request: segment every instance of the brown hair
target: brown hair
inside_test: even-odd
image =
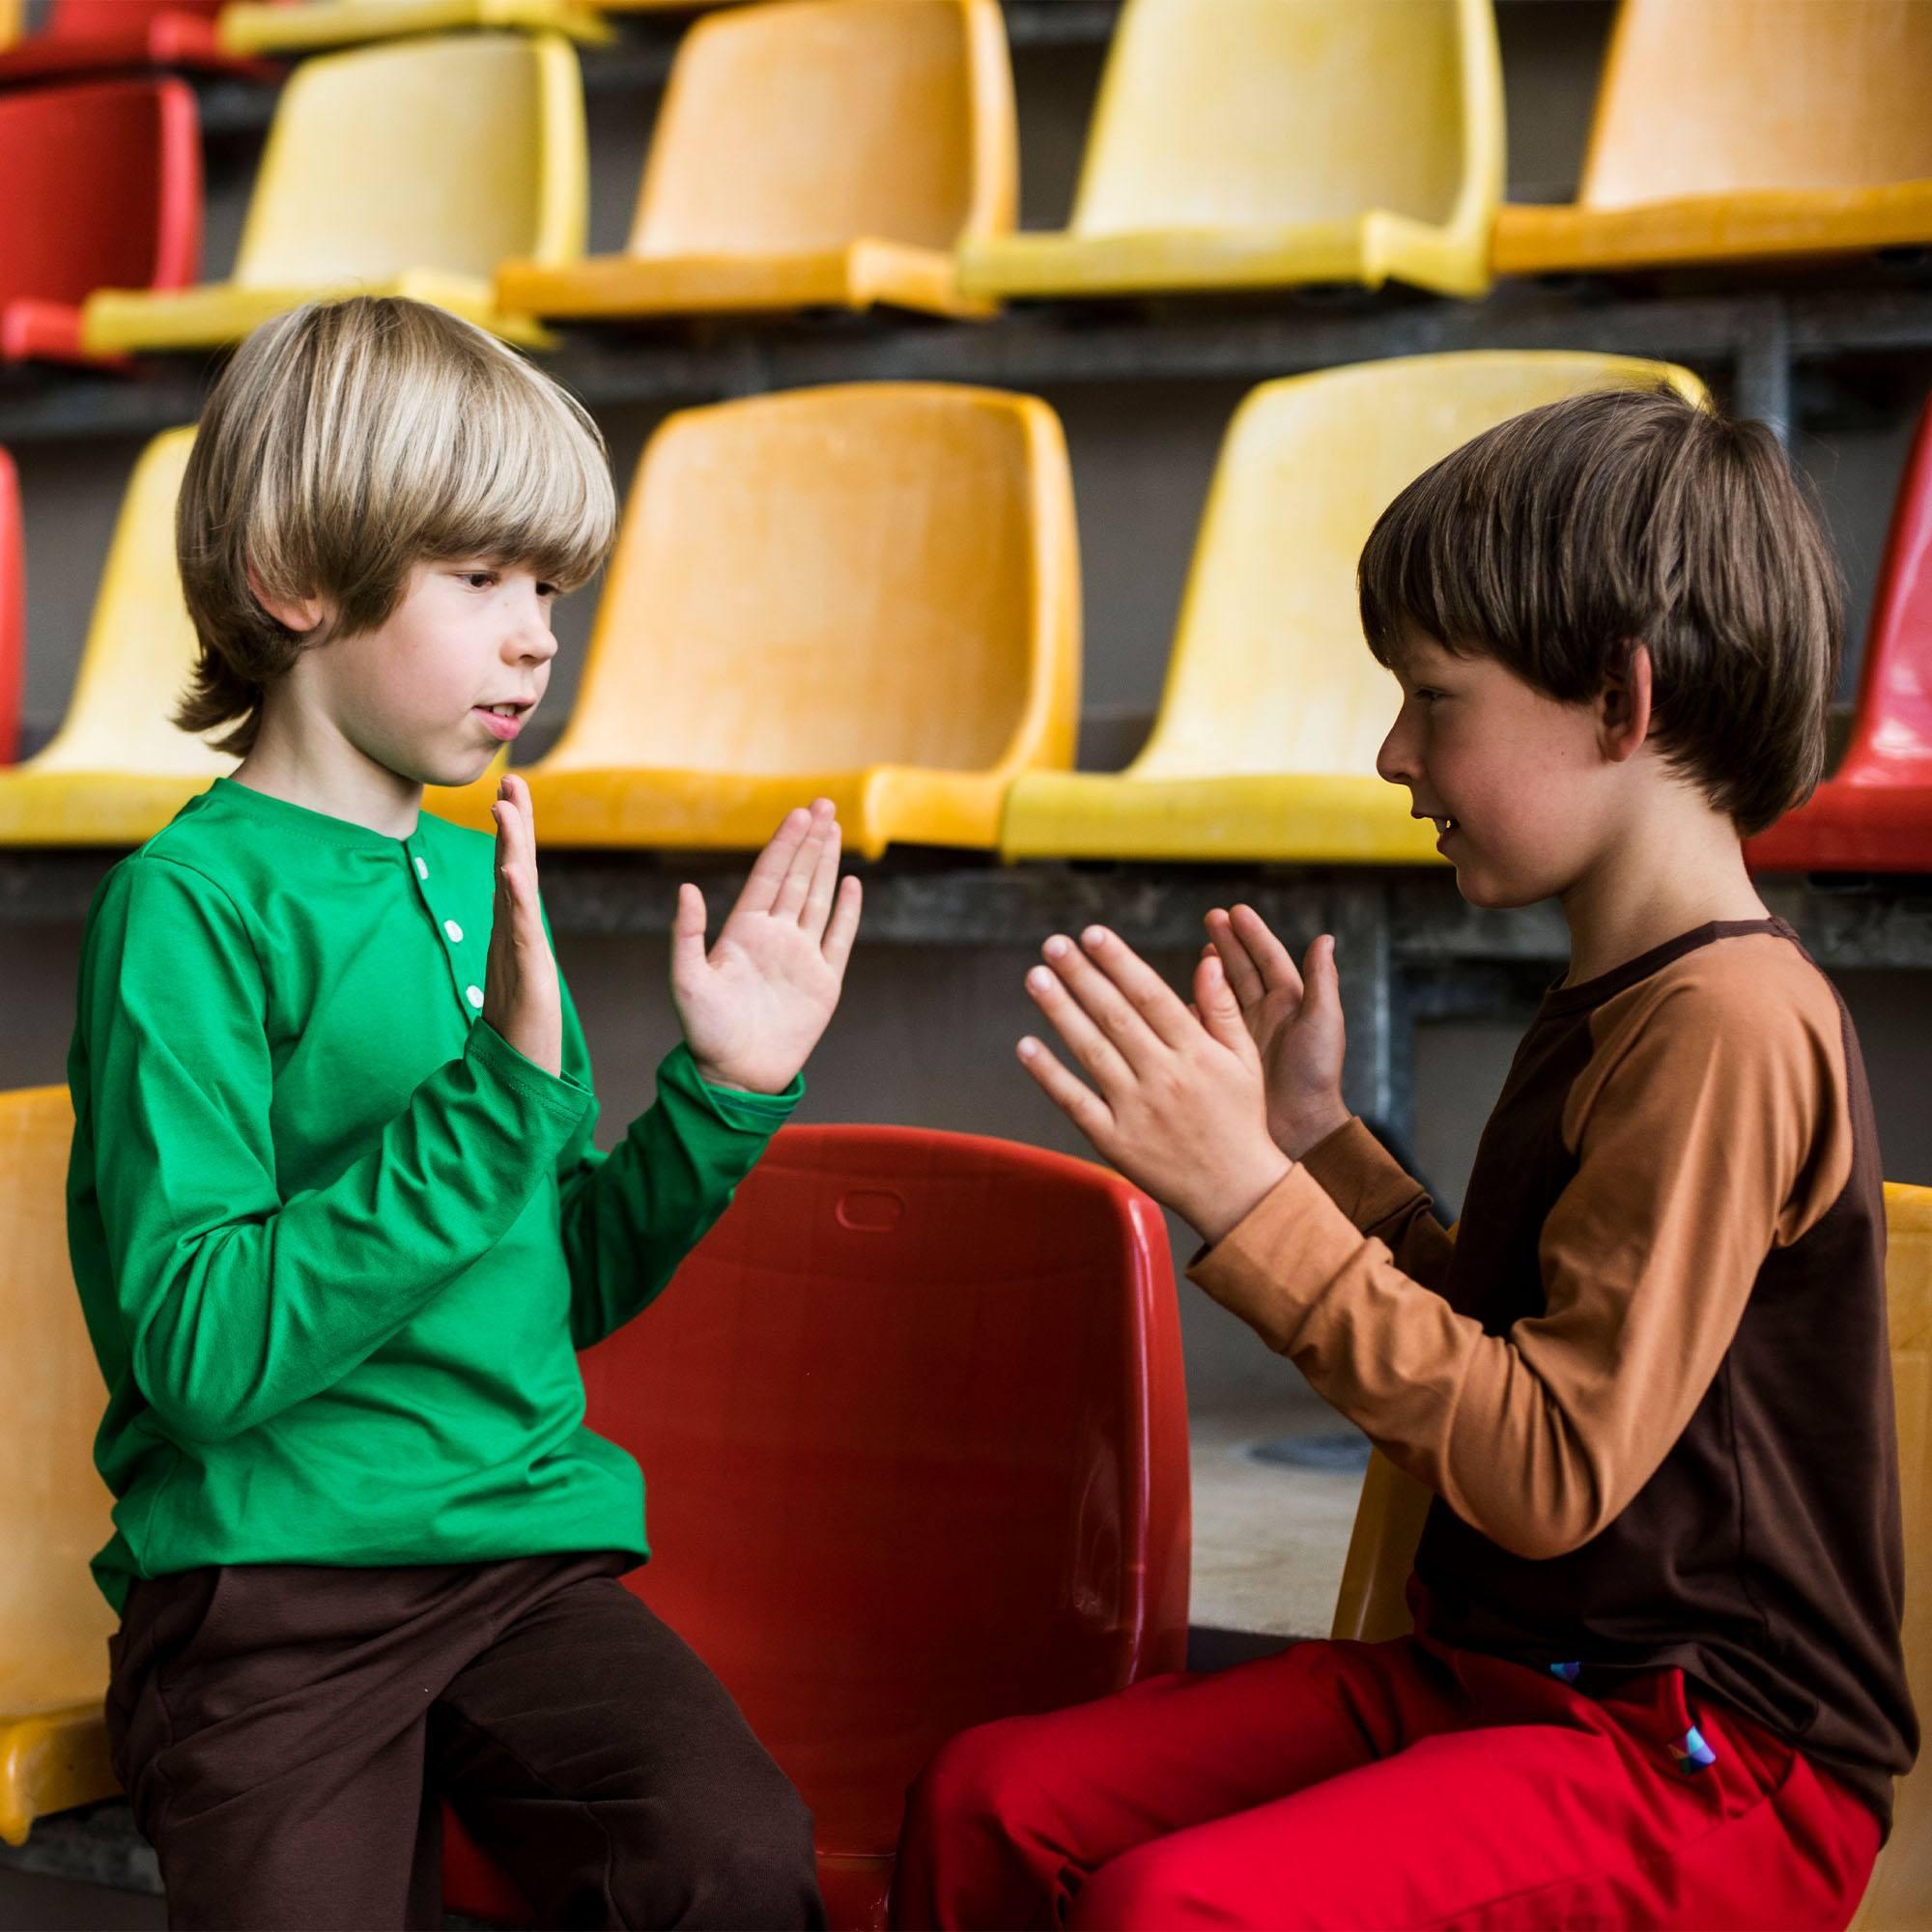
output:
[[[290,669],[304,647],[325,639],[289,630],[261,606],[247,579],[250,565],[264,592],[276,600],[320,597],[333,609],[327,637],[350,636],[378,627],[390,615],[415,563],[470,556],[527,568],[566,591],[582,584],[605,559],[614,531],[614,497],[602,437],[582,408],[554,381],[487,332],[435,306],[401,298],[361,297],[302,306],[261,326],[236,351],[204,409],[179,497],[175,528],[183,592],[201,645],[191,686],[172,722],[194,734],[239,719],[214,749],[245,755],[259,729],[264,689]]]
[[[1598,391],[1528,411],[1469,440],[1407,486],[1381,515],[1361,554],[1357,587],[1369,648],[1386,666],[1411,628],[1459,655],[1490,655],[1547,696],[1572,703],[1595,700],[1639,641],[1654,661],[1652,735],[1663,755],[1748,838],[1807,798],[1824,773],[1827,715],[1842,654],[1841,579],[1820,518],[1771,430],[1757,422],[1726,419],[1665,389]]]

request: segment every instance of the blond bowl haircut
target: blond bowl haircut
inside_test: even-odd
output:
[[[602,564],[611,545],[616,507],[603,437],[580,404],[546,375],[491,335],[443,310],[409,299],[362,297],[301,306],[258,327],[235,353],[204,409],[177,508],[177,550],[184,595],[200,642],[192,682],[172,722],[195,735],[238,720],[214,749],[245,756],[257,738],[265,691],[291,669],[303,648],[379,627],[392,612],[416,563],[473,557],[530,571],[563,592],[582,585]],[[319,632],[295,633],[270,614],[250,587],[250,564],[264,594],[276,601],[320,598],[329,612]]]

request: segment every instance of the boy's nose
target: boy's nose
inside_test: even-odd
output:
[[[1378,753],[1376,766],[1379,777],[1393,784],[1412,784],[1415,774],[1414,761],[1398,721],[1385,737]]]

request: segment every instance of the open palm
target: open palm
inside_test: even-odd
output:
[[[706,951],[706,904],[695,884],[681,885],[672,937],[671,982],[673,1001],[699,1074],[711,1083],[759,1093],[781,1093],[801,1070],[836,1008],[860,918],[861,887],[856,876],[839,881],[840,832],[831,801],[819,798],[810,809],[791,811],[758,859],[715,943]]]

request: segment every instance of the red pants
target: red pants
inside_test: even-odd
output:
[[[912,1790],[895,1888],[893,1920],[898,1927],[1313,1928],[1844,1928],[1861,1901],[1880,1839],[1877,1819],[1850,1791],[1759,1726],[1692,1691],[1676,1670],[1625,1680],[1594,1695],[1533,1668],[1406,1637],[1380,1644],[1313,1641],[1226,1671],[1160,1678],[1083,1707],[978,1727],[948,1744]]]

